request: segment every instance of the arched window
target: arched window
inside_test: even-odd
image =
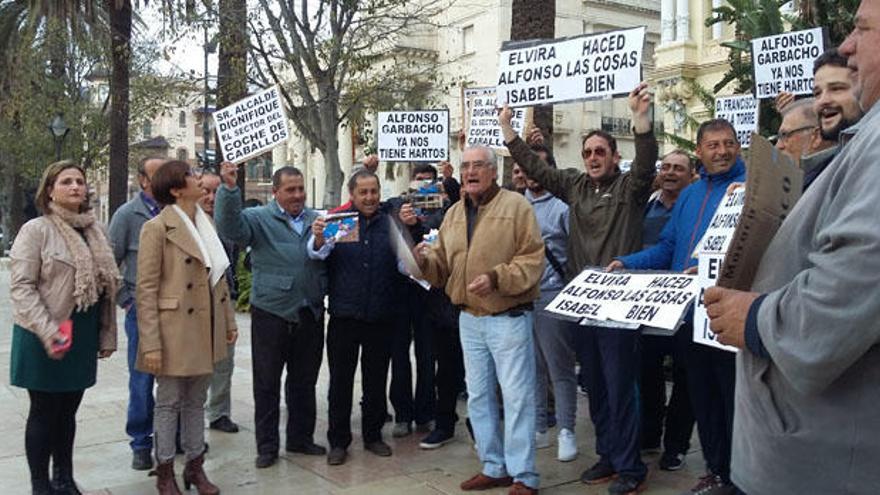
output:
[[[177,149],[177,159],[183,161],[189,160],[188,159],[188,149],[182,147]]]
[[[180,111],[179,114],[179,127],[181,128],[185,128],[186,126],[186,112],[184,111]]]

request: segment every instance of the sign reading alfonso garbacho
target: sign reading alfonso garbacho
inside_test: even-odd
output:
[[[448,146],[449,142],[449,110],[429,110],[427,111],[401,111],[379,112],[378,119],[378,153],[380,161],[388,161],[435,162],[449,160]]]

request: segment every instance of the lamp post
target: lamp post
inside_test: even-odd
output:
[[[209,34],[208,29],[209,25],[207,16],[210,14],[206,13],[206,18],[203,25],[204,31],[204,97],[203,120],[203,137],[204,149],[203,153],[204,161],[204,166],[207,167],[215,164],[209,161],[209,155],[211,134],[210,134],[208,118],[209,118],[209,85],[208,81],[209,75],[209,54],[215,53],[217,48],[216,41],[209,39]]]
[[[55,148],[56,161],[61,161],[61,155],[63,142],[70,130],[64,122],[62,114],[58,113],[48,126],[48,128],[53,137]]]

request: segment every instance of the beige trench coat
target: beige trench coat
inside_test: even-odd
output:
[[[224,276],[213,288],[209,287],[208,272],[198,246],[181,218],[170,208],[165,208],[159,215],[146,223],[141,231],[135,296],[139,337],[137,368],[144,372],[143,357],[146,352],[162,350],[162,366],[158,376],[198,376],[212,373],[214,363],[227,357],[226,333],[237,329],[227,283]]]

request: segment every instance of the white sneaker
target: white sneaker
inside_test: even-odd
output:
[[[548,431],[542,432],[536,431],[535,436],[535,449],[544,449],[550,447],[550,440]]]
[[[558,434],[558,453],[557,457],[559,461],[564,462],[572,461],[577,458],[578,452],[576,438],[574,432],[563,427]]]

